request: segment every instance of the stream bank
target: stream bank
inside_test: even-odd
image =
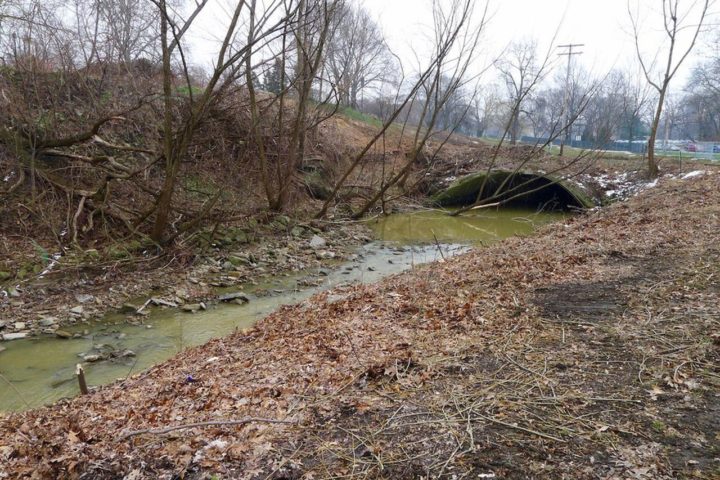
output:
[[[0,353],[0,373],[7,388],[0,390],[0,410],[36,407],[78,393],[74,366],[79,362],[84,364],[88,383],[92,386],[102,385],[144,370],[190,347],[250,326],[259,319],[284,305],[295,304],[323,290],[356,283],[369,283],[427,262],[446,259],[466,250],[469,245],[489,244],[512,235],[527,235],[542,224],[563,219],[563,214],[537,213],[527,210],[505,209],[479,212],[461,218],[451,217],[440,211],[420,211],[372,219],[365,225],[377,240],[352,249],[347,244],[342,256],[322,237],[315,233],[307,239],[301,252],[308,252],[325,261],[299,270],[281,269],[275,264],[275,273],[252,277],[239,275],[245,282],[203,282],[203,297],[191,301],[177,286],[172,294],[143,296],[126,302],[118,309],[95,320],[81,320],[73,325],[47,327],[51,334],[3,342],[5,351]],[[248,267],[248,258],[256,258],[255,264],[272,259],[284,266],[290,252],[299,250],[288,243],[265,256],[251,253],[237,253],[229,257],[247,259],[237,267],[232,263],[216,273],[224,280]]]
[[[0,339],[11,340],[44,336],[64,336],[69,327],[86,325],[114,313],[125,313],[131,323],[139,323],[152,307],[174,305],[178,308],[216,301],[216,290],[235,286],[256,284],[271,276],[286,275],[342,261],[358,247],[372,241],[372,232],[364,225],[357,223],[300,223],[285,216],[279,216],[273,221],[262,225],[252,220],[244,227],[231,227],[218,231],[204,232],[208,239],[205,246],[191,253],[180,248],[158,257],[152,249],[136,251],[132,256],[126,248],[114,247],[123,258],[104,257],[93,260],[86,260],[86,252],[69,251],[54,255],[35,275],[22,279],[6,280],[0,288]],[[158,300],[157,305],[150,305],[136,313],[150,297]]]
[[[720,449],[720,344],[718,339],[720,195],[720,175],[664,182],[628,201],[569,221],[564,228],[548,227],[535,236],[511,239],[371,285],[346,286],[279,310],[251,328],[185,351],[167,362],[84,397],[64,401],[47,408],[6,416],[0,422],[0,473],[10,478],[238,478],[299,477],[400,478],[467,476],[471,478],[641,478],[646,479],[717,478]]]
[[[199,232],[199,246],[180,245],[163,254],[135,240],[84,250],[67,248],[62,252],[49,251],[35,243],[35,253],[30,256],[18,249],[16,257],[5,259],[3,264],[13,264],[13,268],[4,267],[0,273],[0,351],[3,341],[44,336],[66,336],[68,326],[81,325],[103,318],[107,313],[136,311],[151,297],[163,304],[200,306],[216,300],[215,289],[262,282],[268,276],[290,274],[339,262],[347,258],[356,248],[371,241],[372,234],[365,224],[341,221],[302,221],[282,215],[262,219],[248,218],[236,225]],[[563,183],[568,191],[584,190],[599,204],[625,199],[657,184],[644,179],[642,170],[616,165],[583,174]],[[433,180],[431,191],[441,191],[457,181],[459,172],[468,173],[475,163],[471,163]],[[706,167],[688,172],[670,164],[662,179],[671,179],[704,172]],[[13,246],[12,238],[3,238],[3,242]],[[542,176],[544,171],[538,169],[536,173]]]

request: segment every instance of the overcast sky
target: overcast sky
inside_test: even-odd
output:
[[[557,33],[557,43],[585,43],[585,60],[588,64],[599,63],[606,67],[612,65],[632,46],[629,36],[624,33],[626,4],[625,0],[496,0],[490,2],[488,27],[485,39],[493,51],[501,51],[504,46],[514,40],[535,38],[544,48]],[[431,23],[431,0],[359,0],[383,27],[389,42],[394,48],[403,50],[407,44],[419,39],[419,33]],[[479,13],[484,4],[478,0],[476,7]]]
[[[585,67],[599,75],[614,67],[636,69],[637,65],[634,40],[632,34],[632,25],[628,17],[628,0],[489,0],[490,19],[486,31],[485,39],[489,51],[496,55],[513,40],[535,39],[544,54],[554,39],[554,44],[585,44],[582,57],[578,59]],[[411,45],[417,47],[422,38],[420,34],[431,22],[431,0],[359,0],[381,25],[392,48],[406,56]],[[640,0],[638,14],[640,21],[642,50],[650,60],[665,41],[662,33],[661,0]],[[701,44],[696,54],[679,74],[683,83],[695,59],[703,53]],[[631,0],[632,10],[636,13],[637,0]],[[482,9],[484,2],[476,1],[476,9]],[[691,5],[691,0],[681,0],[680,5]]]
[[[638,68],[631,25],[628,15],[628,0],[489,0],[489,18],[482,49],[486,63],[499,56],[505,47],[514,40],[537,40],[541,54],[557,44],[580,43],[585,44],[582,57],[577,58],[586,68],[597,75],[602,75],[614,67],[634,70]],[[414,64],[413,49],[419,51],[427,50],[427,35],[432,19],[432,0],[353,0],[365,7],[381,26],[391,47],[409,66]],[[222,4],[235,4],[230,0],[220,0],[206,11],[192,42],[195,62],[207,65],[212,62],[212,38],[222,34],[222,22],[228,15]],[[643,50],[650,61],[662,45],[664,39],[662,32],[661,0],[630,0],[633,5],[638,5]],[[675,89],[683,87],[692,66],[703,51],[703,41],[695,54],[687,61],[675,83]],[[485,2],[478,0],[474,3],[479,14],[484,7]],[[681,5],[690,5],[696,0],[680,0]],[[448,6],[453,0],[438,0]]]

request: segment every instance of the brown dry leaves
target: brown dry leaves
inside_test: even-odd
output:
[[[281,309],[251,329],[185,352],[171,361],[91,395],[0,420],[0,477],[16,478],[170,478],[174,475],[200,479],[216,473],[221,478],[323,478],[342,475],[370,478],[402,478],[495,475],[500,479],[532,475],[556,478],[672,478],[679,472],[711,478],[718,449],[718,346],[709,335],[718,331],[720,198],[720,174],[697,180],[668,182],[630,201],[571,221],[568,226],[554,225],[532,238],[515,239],[372,285],[344,289],[342,299],[328,304],[325,293],[298,306]],[[124,442],[117,439],[126,431],[248,417],[297,421],[297,425],[246,424],[181,430],[163,436],[141,435]]]

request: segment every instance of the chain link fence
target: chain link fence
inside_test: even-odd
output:
[[[678,141],[670,141],[666,142],[656,142],[656,155],[673,158],[684,159],[699,159],[720,162],[720,142],[700,142]],[[584,141],[575,139],[565,142],[566,147],[588,150],[599,150],[633,154],[644,156],[647,152],[647,140],[619,140],[603,143]],[[548,139],[529,136],[522,136],[520,142],[535,145],[541,145],[548,143]],[[556,139],[548,144],[556,147],[560,147],[560,140]]]

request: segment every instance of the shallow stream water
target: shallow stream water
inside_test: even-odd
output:
[[[281,306],[298,303],[317,293],[340,285],[358,282],[369,283],[424,263],[430,262],[466,251],[469,246],[488,244],[513,235],[528,235],[538,226],[562,218],[562,214],[545,213],[539,214],[525,210],[506,209],[497,211],[484,210],[455,218],[438,211],[427,211],[389,216],[368,221],[378,240],[358,249],[353,258],[330,268],[307,271],[292,275],[269,278],[259,285],[247,286],[243,290],[251,299],[247,305],[224,304],[210,305],[208,310],[192,314],[175,309],[153,308],[141,325],[129,325],[124,314],[109,314],[102,321],[64,330],[83,334],[81,338],[63,340],[51,337],[42,337],[0,343],[7,350],[0,352],[0,411],[18,410],[35,407],[78,394],[78,388],[74,373],[76,364],[82,361],[79,355],[105,348],[117,351],[129,349],[137,356],[84,364],[88,384],[92,386],[106,384],[146,369],[171,357],[184,349],[250,326]]]

